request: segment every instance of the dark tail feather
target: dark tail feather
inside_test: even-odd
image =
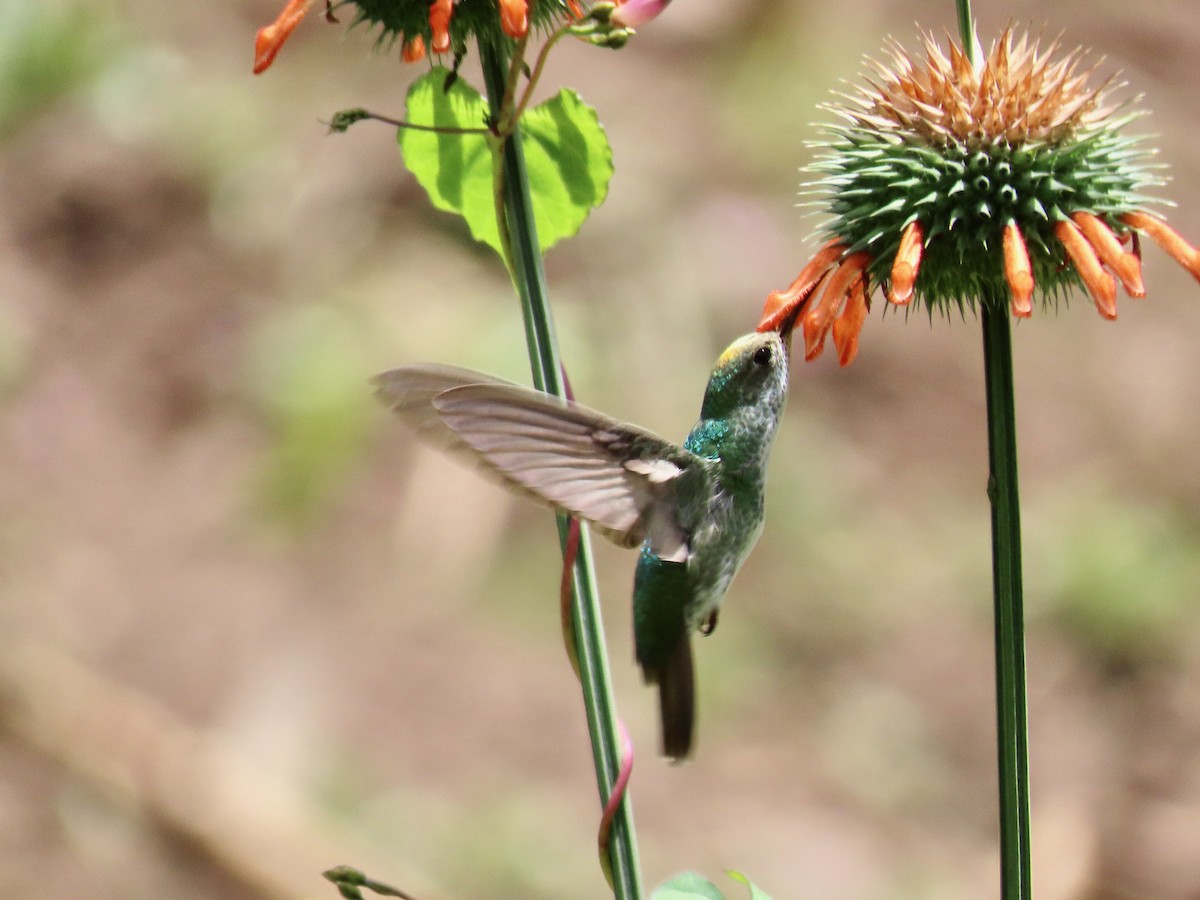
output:
[[[676,642],[661,668],[655,674],[659,689],[662,747],[663,755],[680,762],[689,755],[692,747],[695,715],[695,696],[693,662],[690,639],[685,632]]]

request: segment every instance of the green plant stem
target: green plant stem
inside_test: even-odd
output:
[[[570,32],[570,23],[564,23],[546,38],[544,42],[530,74],[523,96],[513,115],[513,121],[518,121],[528,105],[540,78],[550,51],[560,39]]]
[[[971,10],[971,0],[956,0],[957,19],[959,27],[960,41],[968,61],[974,63],[974,25]]]
[[[503,207],[510,239],[512,276],[521,300],[534,384],[539,389],[565,397],[565,386],[556,343],[518,126],[503,143]],[[622,764],[622,749],[609,671],[600,609],[587,530],[582,525],[574,571],[574,599],[572,617],[598,788],[602,805],[608,801]],[[641,877],[630,801],[627,796],[615,815],[609,846],[614,895],[622,900],[636,900],[642,896]],[[481,40],[479,50],[492,115],[499,118],[506,91],[507,68],[504,50]],[[559,536],[565,551],[568,533],[568,518],[558,515]]]
[[[1031,865],[1030,854],[1027,699],[1014,384],[1012,366],[1011,323],[1005,297],[980,297],[984,353],[989,455],[988,495],[991,503],[997,721],[997,746],[1001,874],[1002,900],[1031,900]],[[956,0],[958,23],[963,51],[970,63],[975,64],[975,37],[970,0]]]
[[[993,582],[995,621],[997,722],[1002,899],[1027,900],[1031,897],[1027,712],[1018,479],[1010,321],[1005,300],[994,298],[981,304],[989,443],[989,471],[988,490],[992,513]]]
[[[485,135],[492,134],[491,130],[483,127],[475,128],[464,128],[444,126],[436,126],[413,123],[376,113],[363,109],[354,110],[356,120],[367,120],[379,122],[395,128],[401,128],[441,134]]]

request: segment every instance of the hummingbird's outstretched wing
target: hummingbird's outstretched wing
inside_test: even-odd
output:
[[[510,382],[470,369],[447,365],[430,363],[400,368],[383,373],[371,379],[378,399],[416,431],[423,440],[462,459],[470,457],[470,449],[456,432],[446,423],[433,405],[433,398],[447,390],[473,384],[488,384],[517,386]]]
[[[590,521],[607,537],[622,546],[633,547],[648,539],[655,555],[681,563],[688,558],[690,534],[703,510],[714,463],[642,429],[620,422],[589,408],[464,369],[432,365],[398,368],[374,379],[379,398],[435,446],[482,465],[521,493]]]

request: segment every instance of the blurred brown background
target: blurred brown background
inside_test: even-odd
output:
[[[266,76],[250,77],[253,32],[278,12],[277,0],[0,2],[0,710],[0,896],[60,899],[334,897],[318,872],[342,862],[428,899],[604,897],[593,848],[597,806],[578,692],[562,653],[555,604],[558,564],[551,517],[423,450],[370,400],[365,379],[388,366],[432,358],[524,378],[519,311],[497,261],[429,203],[400,164],[390,131],[367,123],[330,138],[320,121],[350,105],[399,114],[407,82],[424,70],[313,13]],[[743,869],[777,899],[986,898],[997,896],[990,597],[980,341],[976,324],[881,315],[877,305],[853,368],[795,364],[793,395],[774,458],[766,535],[731,592],[718,634],[698,643],[702,716],[696,760],[675,768],[655,757],[655,703],[632,667],[627,604],[633,556],[597,545],[617,697],[639,751],[632,789],[647,885],[693,867],[740,895],[722,870]],[[1200,899],[1200,357],[1200,287],[1153,245],[1146,244],[1146,301],[1121,300],[1119,323],[1104,323],[1083,297],[1015,328],[1028,602],[1035,884],[1043,900]],[[569,44],[554,54],[545,84],[573,86],[601,112],[618,164],[609,200],[547,263],[562,345],[580,399],[668,436],[686,433],[716,352],[754,322],[764,295],[790,282],[815,245],[794,200],[821,101],[891,34],[914,48],[918,27],[953,28],[953,2],[680,0],[620,54]],[[1012,19],[1093,48],[1153,113],[1134,128],[1157,136],[1180,231],[1200,242],[1200,18],[1194,2],[977,2],[984,43]]]

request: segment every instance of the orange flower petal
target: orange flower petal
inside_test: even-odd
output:
[[[260,74],[270,66],[280,49],[307,13],[312,0],[289,0],[277,18],[270,24],[258,30],[255,40],[255,57],[253,69],[254,74]]]
[[[832,330],[835,347],[838,352],[840,366],[845,367],[851,364],[857,356],[860,333],[869,309],[865,275],[855,281],[851,288],[846,304],[842,312],[834,321]]]
[[[820,303],[825,302],[828,295],[828,285],[833,276],[836,269],[830,269],[824,275],[813,290],[809,293],[809,297],[801,306],[799,316],[804,336],[806,361],[812,361],[820,355],[824,347],[825,330],[810,322],[810,315]]]
[[[424,40],[421,35],[415,35],[404,42],[402,46],[401,55],[404,62],[408,63],[417,62],[425,58],[426,54],[426,50]]]
[[[1110,320],[1116,318],[1116,282],[1102,267],[1096,252],[1073,222],[1064,219],[1056,223],[1054,227],[1055,233],[1062,244],[1093,299],[1100,314]]]
[[[888,297],[893,304],[906,305],[911,299],[923,251],[924,231],[919,221],[914,220],[904,229],[891,272],[891,290]]]
[[[1170,255],[1200,281],[1200,251],[1193,247],[1162,220],[1142,212],[1130,212],[1118,217],[1123,223],[1148,234]]]
[[[517,38],[524,37],[528,31],[528,7],[527,0],[499,0],[501,23],[502,30],[510,37]]]
[[[1014,316],[1026,318],[1032,315],[1031,299],[1035,286],[1026,244],[1016,223],[1010,220],[1005,227],[1003,235],[1003,245],[1005,276],[1011,292],[1011,311]]]
[[[778,330],[807,299],[820,280],[834,263],[839,259],[845,248],[839,240],[834,239],[827,242],[809,262],[788,289],[781,291],[773,291],[767,297],[757,330],[761,332]]]
[[[1090,213],[1080,211],[1072,214],[1071,218],[1095,250],[1101,261],[1118,277],[1129,296],[1137,298],[1146,296],[1141,270],[1141,264],[1137,257],[1123,249],[1120,242],[1103,221]]]
[[[803,317],[803,332],[805,340],[805,358],[810,361],[819,356],[823,348],[825,338],[842,303],[856,278],[860,278],[863,271],[870,261],[870,255],[864,251],[860,251],[845,258],[824,280],[826,286],[818,299],[809,306]]]
[[[432,35],[431,46],[432,52],[440,54],[449,53],[451,46],[449,28],[453,12],[453,0],[435,0],[430,7],[429,19]]]

